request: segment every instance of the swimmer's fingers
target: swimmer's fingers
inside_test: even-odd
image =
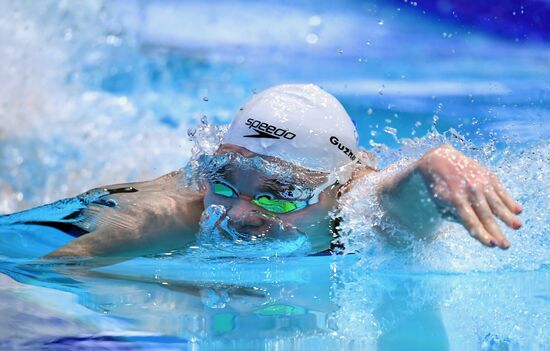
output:
[[[516,214],[522,213],[522,208],[520,204],[516,201],[513,198],[504,187],[496,175],[492,174],[491,175],[492,184],[496,192],[502,201],[506,206],[509,210]]]
[[[487,200],[493,213],[500,219],[509,227],[515,229],[519,229],[522,225],[521,220],[511,211],[509,207],[504,204],[500,196],[496,192],[496,190],[491,188],[492,189],[487,190],[485,195]]]
[[[494,247],[496,245],[491,242],[493,238],[491,236],[485,229],[479,218],[469,202],[465,201],[461,201],[456,207],[456,212],[460,220],[471,236],[475,238],[483,244],[490,247]]]
[[[495,217],[486,198],[483,193],[479,192],[475,192],[471,197],[472,207],[478,218],[482,224],[486,232],[492,237],[491,244],[496,245],[502,249],[506,249],[510,247],[510,243],[502,232],[499,226],[496,221]]]

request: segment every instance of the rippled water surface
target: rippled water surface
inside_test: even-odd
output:
[[[387,248],[368,230],[377,217],[365,222],[363,214],[380,211],[367,194],[369,183],[359,184],[349,195],[351,204],[342,209],[345,248],[354,255],[309,257],[216,259],[173,254],[142,258],[91,270],[76,266],[45,266],[35,259],[73,238],[52,227],[17,223],[19,218],[56,218],[83,205],[74,199],[12,217],[0,217],[0,349],[145,349],[328,350],[343,349],[486,350],[547,349],[550,344],[550,253],[548,200],[550,91],[550,46],[546,42],[500,37],[463,24],[430,16],[413,2],[343,2],[319,4],[312,2],[179,2],[133,1],[108,2],[0,1],[0,181],[0,213],[10,213],[72,196],[101,185],[149,179],[183,167],[193,152],[187,129],[200,127],[204,115],[210,123],[225,124],[253,93],[282,82],[311,82],[322,86],[340,99],[357,124],[362,146],[378,155],[382,168],[404,157],[415,158],[433,146],[447,141],[495,171],[524,207],[522,230],[507,233],[513,246],[505,252],[483,248],[456,224],[446,223],[436,241],[414,245],[402,253]],[[203,134],[206,147],[216,145]]]

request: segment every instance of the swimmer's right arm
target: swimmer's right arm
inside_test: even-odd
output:
[[[443,215],[452,218],[460,222],[468,231],[470,235],[486,246],[506,249],[511,245],[496,222],[496,217],[512,229],[519,229],[523,223],[517,216],[523,209],[507,192],[496,175],[448,145],[443,145],[430,151],[406,169],[383,180],[377,190],[382,204],[389,215],[417,236],[428,239],[435,235]]]
[[[203,208],[203,194],[181,186],[175,187],[173,179],[174,173],[148,182],[131,184],[135,192],[114,195],[117,205],[113,208],[93,205],[86,209],[85,215],[92,217],[91,222],[97,225],[95,229],[48,254],[43,258],[85,258],[93,264],[96,258],[99,265],[120,261],[140,256],[151,255],[186,247],[193,243]]]

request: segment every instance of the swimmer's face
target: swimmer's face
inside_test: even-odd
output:
[[[251,238],[279,238],[284,239],[287,234],[299,232],[307,235],[311,247],[314,252],[319,252],[329,248],[333,238],[331,233],[329,212],[334,209],[337,204],[338,185],[329,186],[318,195],[318,201],[312,204],[308,204],[301,208],[310,197],[307,192],[298,191],[289,184],[282,183],[273,177],[268,176],[256,169],[244,169],[237,167],[228,167],[217,173],[215,181],[208,182],[204,202],[205,208],[214,205],[222,205],[227,209],[227,213],[232,229],[247,235]],[[290,208],[297,204],[297,209],[286,212],[287,206],[275,208],[271,211],[252,202],[262,197],[268,198],[272,200],[284,200],[283,204],[291,203]],[[232,145],[223,145],[218,152],[220,153],[231,152],[238,153],[247,158],[257,155],[243,148]],[[223,183],[222,187],[214,188],[217,182]]]

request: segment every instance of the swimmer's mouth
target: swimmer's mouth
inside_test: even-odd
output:
[[[219,232],[222,237],[236,243],[245,242],[250,242],[261,241],[271,237],[266,230],[257,230],[259,231],[251,230],[238,230],[231,227],[227,228],[223,226],[216,225],[216,228]]]
[[[277,239],[280,237],[274,233],[275,228],[270,228],[269,224],[267,227],[263,226],[258,228],[242,229],[238,229],[232,226],[231,222],[226,219],[220,219],[215,223],[215,227],[221,237],[236,243],[249,242],[247,243],[263,241],[269,239]]]

